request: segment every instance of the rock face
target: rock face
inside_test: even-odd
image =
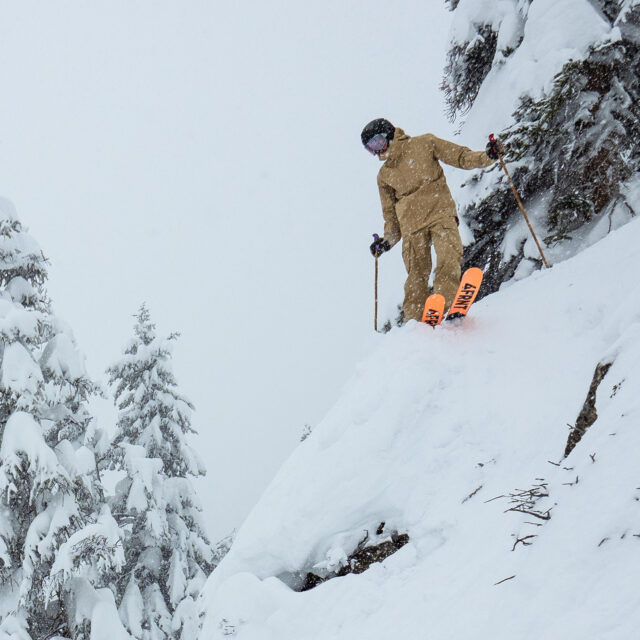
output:
[[[577,419],[574,427],[569,436],[565,450],[564,457],[568,456],[582,438],[589,427],[592,426],[597,419],[598,415],[596,408],[596,392],[602,381],[611,367],[613,363],[599,363],[596,367],[588,393],[581,411]]]
[[[367,570],[372,564],[381,562],[393,554],[409,542],[409,535],[405,533],[400,534],[395,530],[387,540],[377,543],[368,543],[368,533],[355,551],[349,556],[345,565],[337,571],[322,577],[311,572],[307,573],[305,581],[300,591],[307,591],[330,579],[347,575],[351,573],[360,574]],[[377,535],[382,535],[385,523],[383,521],[378,529]]]

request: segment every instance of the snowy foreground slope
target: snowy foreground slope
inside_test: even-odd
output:
[[[640,221],[632,222],[574,258],[523,280],[479,302],[464,325],[434,329],[414,323],[375,338],[370,358],[361,364],[337,404],[287,461],[241,529],[231,551],[211,577],[200,602],[206,615],[201,639],[210,640],[232,636],[242,640],[381,640],[477,638],[506,639],[627,639],[640,637],[640,395]],[[334,567],[354,550],[366,530],[373,535],[382,520],[390,530],[409,533],[410,542],[393,555],[362,573],[332,579],[303,594],[289,588],[305,573]],[[562,460],[570,425],[576,422],[598,362],[614,362],[596,393],[598,418],[567,459]],[[508,510],[508,493],[545,484],[550,496],[540,499],[532,510],[552,515],[548,521]]]

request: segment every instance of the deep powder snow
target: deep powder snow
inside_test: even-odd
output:
[[[209,580],[201,604],[206,617],[201,638],[300,640],[455,638],[558,638],[579,640],[634,637],[640,624],[640,599],[634,579],[640,566],[640,478],[638,474],[640,354],[640,221],[634,221],[573,258],[478,302],[464,324],[433,329],[413,322],[384,336],[372,336],[372,356],[360,365],[337,404],[287,461],[239,532],[233,548]],[[363,574],[332,579],[303,594],[289,588],[301,571],[333,568],[356,547],[365,530],[372,531],[383,519],[392,528],[410,533],[410,543]],[[596,364],[613,362],[596,394],[597,419],[567,459],[562,459],[569,432],[582,408]],[[528,515],[510,511],[509,495],[542,486]]]

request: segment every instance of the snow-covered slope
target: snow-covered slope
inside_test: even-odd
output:
[[[635,579],[640,569],[640,292],[640,221],[634,221],[579,255],[481,300],[463,325],[433,329],[413,322],[384,336],[374,336],[371,356],[361,364],[333,410],[287,461],[237,535],[232,550],[209,580],[201,604],[206,616],[201,639],[235,636],[240,640],[397,640],[466,638],[595,640],[635,638],[640,627],[640,596]],[[411,541],[393,555],[363,573],[332,579],[303,594],[290,588],[304,573],[335,567],[384,520],[386,531],[408,532]],[[582,407],[597,363],[614,362],[596,393],[598,418],[566,460],[562,459],[569,432]],[[509,511],[508,494],[542,485],[550,495],[538,499],[532,511],[551,514],[550,520]]]

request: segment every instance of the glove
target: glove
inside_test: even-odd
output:
[[[486,152],[489,157],[493,160],[498,160],[500,155],[504,155],[505,150],[503,145],[501,141],[496,138],[492,138],[489,142],[486,147]]]
[[[374,242],[370,246],[370,250],[373,256],[377,258],[385,252],[389,251],[391,247],[388,241],[381,237],[377,236],[377,234],[374,234]]]

